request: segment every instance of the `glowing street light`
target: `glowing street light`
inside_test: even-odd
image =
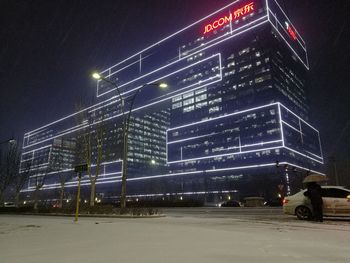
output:
[[[100,80],[102,78],[100,74],[96,72],[95,71],[92,75],[93,78],[97,80]]]
[[[5,144],[7,143],[12,145],[16,144],[16,140],[12,138],[7,140],[6,140],[2,142],[0,142],[0,145]]]
[[[164,89],[168,88],[168,84],[166,83],[160,83],[159,86],[160,88]]]

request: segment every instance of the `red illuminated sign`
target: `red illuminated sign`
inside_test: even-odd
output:
[[[231,22],[245,15],[254,11],[254,4],[253,2],[246,5],[245,6],[234,11],[233,14],[231,13],[227,16],[221,17],[220,19],[216,20],[212,23],[205,26],[205,29],[204,34],[206,34]]]
[[[296,41],[297,39],[297,35],[295,31],[291,25],[290,26],[288,22],[285,22],[287,31],[288,31],[288,33],[290,36],[292,40]]]

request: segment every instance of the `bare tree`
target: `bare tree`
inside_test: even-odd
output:
[[[49,166],[48,168],[46,168],[44,172],[40,174],[37,174],[30,179],[34,181],[34,190],[33,194],[34,206],[34,210],[37,211],[38,211],[39,195],[39,194],[43,187],[44,186],[47,175],[50,170]]]
[[[18,207],[20,202],[20,194],[25,185],[28,181],[31,174],[31,162],[27,162],[23,164],[24,167],[22,168],[21,166],[19,171],[14,177],[13,184],[14,188],[15,202],[16,207]]]
[[[62,208],[63,206],[63,200],[65,195],[65,191],[66,183],[72,179],[73,175],[71,171],[63,171],[66,169],[64,169],[66,164],[65,163],[64,152],[68,153],[67,152],[74,149],[69,148],[72,146],[66,146],[65,144],[69,145],[73,142],[67,141],[66,141],[62,138],[58,139],[55,139],[54,143],[54,147],[56,151],[53,157],[52,158],[52,166],[53,170],[57,171],[60,185],[59,196],[59,207]]]
[[[104,160],[104,148],[105,146],[103,142],[104,130],[104,119],[103,115],[98,117],[96,113],[89,115],[85,112],[81,110],[83,108],[79,105],[76,110],[79,112],[77,121],[79,125],[85,124],[85,127],[81,133],[77,135],[76,150],[77,162],[83,163],[82,162],[86,163],[88,168],[87,173],[90,183],[90,207],[93,207],[95,204],[96,188],[96,184],[100,174],[101,166]]]
[[[4,200],[3,201],[5,191],[7,190],[12,183],[15,177],[17,177],[19,173],[20,155],[20,154],[17,143],[10,143],[7,148],[5,154],[1,154],[1,151],[0,154],[0,205],[2,205]]]

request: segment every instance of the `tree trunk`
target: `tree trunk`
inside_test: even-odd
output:
[[[95,203],[95,199],[96,185],[96,181],[94,180],[92,180],[91,183],[90,201],[90,207],[94,207]]]
[[[15,197],[15,206],[18,207],[19,207],[19,204],[20,192],[16,192]]]
[[[64,185],[61,185],[60,194],[59,208],[62,208],[63,206],[64,191]]]
[[[4,193],[0,192],[0,207],[4,205],[4,201],[3,194]]]
[[[34,192],[34,211],[37,212],[38,212],[38,190],[37,188]]]

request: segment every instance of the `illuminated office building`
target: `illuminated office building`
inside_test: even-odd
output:
[[[257,195],[272,198],[279,191],[289,194],[299,189],[303,177],[309,172],[322,173],[323,158],[319,132],[310,124],[308,119],[309,105],[306,94],[306,81],[309,67],[306,44],[276,0],[235,1],[162,40],[127,58],[100,73],[104,78],[116,83],[123,96],[130,96],[142,88],[133,106],[129,139],[129,164],[127,190],[129,198],[178,198],[200,199],[232,196],[238,198]],[[22,163],[31,162],[38,171],[45,169],[50,162],[50,154],[57,138],[68,138],[73,141],[89,131],[96,131],[98,126],[104,126],[103,136],[106,146],[102,171],[98,183],[98,192],[105,196],[118,196],[120,192],[121,170],[121,110],[115,86],[101,80],[97,84],[96,94],[98,103],[71,115],[25,134],[24,139]],[[49,191],[58,187],[54,178],[58,172],[54,171],[43,189]],[[144,84],[166,82],[170,87],[166,90],[161,90]],[[74,189],[76,182],[74,178],[69,183],[69,188]],[[85,116],[80,123],[75,122],[78,115]],[[86,178],[82,185],[90,185]],[[30,185],[23,192],[32,191]],[[72,168],[64,167],[66,171],[72,172]],[[73,166],[73,160],[67,162]]]

